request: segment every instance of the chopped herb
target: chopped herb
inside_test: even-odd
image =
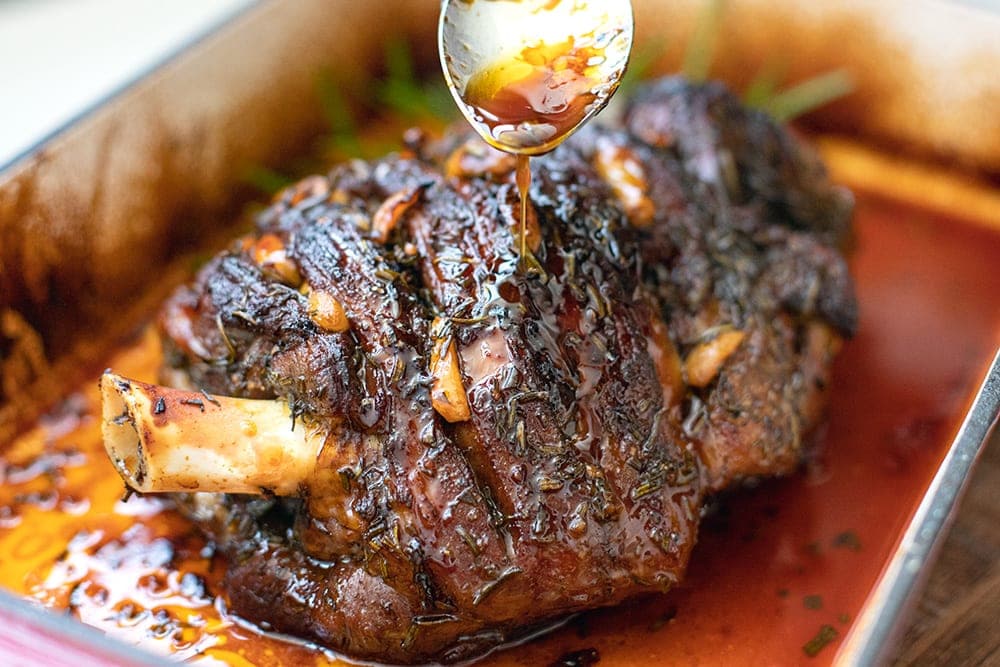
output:
[[[849,623],[851,619],[850,615],[845,613],[838,614],[838,620],[841,624],[845,625]]]
[[[217,399],[212,396],[208,394],[206,390],[202,388],[200,391],[207,401],[217,406],[217,407],[221,407],[221,403]]]
[[[422,626],[430,626],[453,622],[457,621],[458,619],[455,615],[446,613],[441,613],[439,614],[435,614],[420,616],[414,616],[411,622],[415,625]]]
[[[225,329],[222,319],[221,313],[218,313],[215,319],[218,331],[219,331],[227,348],[227,362],[230,363],[236,359],[236,350],[229,337]],[[203,405],[201,410],[204,411]]]
[[[189,399],[183,399],[179,402],[186,405],[194,406],[199,408],[201,412],[205,412],[204,402],[200,399],[194,398]]]
[[[814,555],[818,555],[821,553],[822,549],[821,545],[817,540],[806,545],[806,549],[810,554]]]
[[[861,550],[861,541],[855,532],[850,530],[841,533],[836,536],[833,541],[833,546],[836,548],[845,548],[856,552]]]
[[[823,605],[822,597],[819,595],[808,595],[803,598],[803,603],[806,608],[812,610],[817,610],[822,609]]]
[[[789,597],[790,593],[791,592],[787,589],[779,589],[777,593],[779,597],[784,598],[785,598]]]
[[[400,644],[401,648],[406,649],[411,647],[416,638],[421,626],[417,624],[411,624],[408,628]]]
[[[478,545],[474,539],[462,525],[457,525],[455,531],[462,539],[468,547],[474,556],[478,556],[480,552]]]
[[[521,568],[514,566],[510,566],[503,571],[497,578],[485,584],[476,591],[472,601],[474,606],[478,606],[484,600],[502,583],[513,576],[522,572]]]
[[[401,274],[397,272],[387,269],[381,268],[375,271],[375,275],[377,278],[386,282],[394,282],[400,278]]]
[[[233,317],[234,317],[242,320],[253,326],[259,325],[259,321],[244,311],[240,310],[236,310],[232,312]]]
[[[544,492],[553,492],[559,490],[564,486],[564,481],[546,476],[542,476],[538,481],[538,488]],[[521,431],[523,434],[523,429]]]
[[[644,497],[659,490],[663,484],[662,480],[657,479],[655,480],[647,480],[642,482],[631,491],[630,495],[633,500],[639,500]]]
[[[338,473],[340,477],[342,486],[345,492],[350,492],[352,488],[352,483],[356,476],[355,471],[348,467],[344,467],[339,470]]]
[[[829,625],[822,625],[816,636],[804,645],[803,650],[808,657],[816,657],[825,647],[836,639],[839,635],[836,629]]]

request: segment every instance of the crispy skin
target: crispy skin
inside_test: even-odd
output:
[[[744,478],[792,472],[802,457],[804,438],[820,420],[830,361],[840,338],[851,333],[857,316],[851,281],[837,248],[847,232],[851,198],[829,184],[817,159],[765,116],[742,109],[722,87],[663,80],[639,94],[619,129],[589,129],[533,165],[532,215],[542,235],[529,271],[518,270],[515,237],[520,212],[510,162],[459,134],[374,163],[353,163],[285,191],[259,219],[257,234],[214,259],[167,303],[161,318],[169,376],[223,395],[286,398],[303,420],[331,431],[316,474],[296,500],[195,496],[179,501],[231,558],[227,589],[233,610],[267,627],[312,639],[356,657],[392,662],[454,661],[472,657],[563,615],[673,586],[686,568],[705,496]],[[471,417],[450,425],[433,408],[430,354],[443,340],[457,352]],[[312,321],[298,279],[337,298],[351,320],[348,331],[330,333]],[[266,235],[276,236],[298,274],[292,277],[262,263],[255,248]],[[606,162],[610,154],[639,166],[632,182],[646,199],[633,207]]]

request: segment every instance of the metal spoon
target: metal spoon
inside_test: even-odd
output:
[[[631,52],[634,28],[632,8],[629,0],[443,0],[439,28],[439,52],[447,84],[463,114],[488,143],[499,149],[524,156],[549,152],[606,105],[622,79]]]

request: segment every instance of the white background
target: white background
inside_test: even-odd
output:
[[[0,166],[35,145],[38,141],[154,66],[193,38],[250,4],[254,0],[0,0]]]

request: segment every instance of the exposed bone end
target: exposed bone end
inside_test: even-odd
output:
[[[101,379],[103,410],[102,426],[106,450],[117,470],[129,487],[141,493],[188,492],[295,495],[314,472],[326,434],[293,422],[287,403],[276,400],[254,400],[215,396],[152,385],[125,378],[108,372]]]

